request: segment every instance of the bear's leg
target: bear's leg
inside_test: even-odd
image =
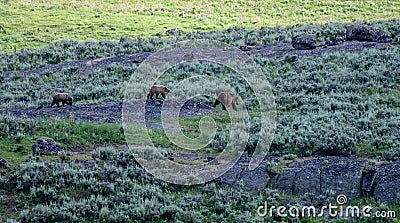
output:
[[[237,111],[236,103],[232,103],[232,106],[235,111]]]
[[[156,99],[158,99],[159,93],[156,93]]]
[[[60,106],[59,103],[59,102],[56,103],[57,105],[58,108]]]
[[[56,103],[54,101],[52,102],[50,107],[51,107]]]
[[[65,107],[65,103],[66,102],[62,101],[62,107]]]
[[[166,94],[162,93],[161,94],[163,98],[164,99],[165,99],[165,95]]]
[[[227,111],[227,109],[225,105],[221,103],[221,104],[223,108],[223,110]]]
[[[217,100],[216,99],[213,106],[214,108],[219,104],[221,103]]]

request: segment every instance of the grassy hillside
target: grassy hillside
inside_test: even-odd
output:
[[[177,27],[186,32],[220,30],[235,26],[241,26],[249,28],[259,28],[265,26],[285,26],[306,23],[320,23],[366,21],[399,18],[400,14],[400,1],[382,1],[378,0],[362,1],[335,1],[325,0],[321,1],[305,0],[289,1],[285,0],[247,1],[236,0],[230,1],[223,0],[211,1],[179,1],[173,0],[161,1],[117,1],[113,0],[97,1],[75,1],[62,0],[46,1],[2,0],[0,4],[0,18],[7,18],[0,21],[0,51],[12,51],[24,48],[35,48],[65,39],[85,40],[90,39],[118,39],[122,36],[137,37],[149,37],[161,32],[165,34],[166,29]]]
[[[59,70],[35,71],[27,75],[21,71],[71,61],[158,50],[174,42],[175,38],[157,38],[156,34],[178,26],[186,33],[178,39],[202,38],[221,41],[234,45],[256,45],[289,42],[292,36],[304,32],[315,33],[320,42],[344,35],[346,26],[351,22],[365,22],[386,31],[395,41],[400,41],[400,1],[336,1],[288,0],[244,1],[240,0],[224,1],[139,1],[105,0],[101,1],[59,0],[1,0],[0,8],[0,72],[9,71],[0,75],[0,109],[7,107],[48,105],[54,92],[61,91],[71,92],[77,104],[122,100],[127,82],[137,68],[137,64],[114,64],[82,74],[77,65],[66,66]],[[267,187],[253,193],[244,188],[235,189],[212,183],[191,187],[175,185],[161,181],[150,175],[135,162],[132,150],[121,150],[119,146],[126,144],[120,123],[95,123],[70,119],[41,119],[33,120],[0,115],[0,157],[7,160],[9,169],[0,169],[0,221],[19,222],[126,222],[132,219],[144,222],[308,222],[332,221],[335,219],[294,219],[287,217],[260,218],[254,211],[267,200],[270,206],[288,203],[299,205],[309,199],[309,193],[302,196],[284,195]],[[400,49],[395,45],[384,49],[301,57],[294,56],[272,59],[256,55],[252,57],[273,87],[277,113],[277,127],[270,151],[283,159],[282,166],[271,165],[271,172],[278,173],[292,159],[301,159],[316,154],[366,157],[372,162],[388,162],[400,159]],[[257,142],[260,129],[258,107],[248,85],[231,69],[218,65],[193,61],[173,68],[167,71],[163,82],[172,88],[179,80],[200,74],[218,77],[234,86],[251,112],[251,128],[247,151],[252,153]],[[229,115],[212,116],[217,122],[217,137],[202,151],[207,156],[221,152],[229,139]],[[41,136],[51,137],[69,150],[56,156],[32,156],[32,144]],[[187,137],[194,137],[200,135],[198,125],[200,117],[179,119]],[[155,145],[179,152],[161,130],[150,130],[149,134]],[[353,200],[357,204],[367,204],[378,209],[400,211],[399,205],[388,206],[368,197]],[[360,222],[399,222],[398,218],[390,219],[361,218],[353,220]],[[317,204],[326,204],[332,201],[321,195],[310,202]],[[199,102],[212,103],[209,98],[198,97]]]
[[[278,155],[291,153],[300,156],[319,154],[338,155],[358,155],[378,158],[399,159],[399,130],[400,81],[399,77],[400,51],[396,46],[385,50],[366,50],[361,53],[337,53],[313,57],[286,57],[278,59],[268,59],[254,55],[255,62],[259,64],[273,88],[278,113],[276,134],[272,146],[272,152]],[[1,83],[0,100],[2,107],[15,106],[29,106],[48,105],[53,93],[59,91],[71,93],[76,103],[85,103],[123,100],[124,90],[130,76],[137,68],[136,64],[122,66],[113,64],[102,70],[94,70],[86,75],[80,74],[76,67],[66,67],[57,73],[36,73],[27,77],[22,73],[14,72],[9,76],[4,77]],[[248,109],[257,111],[256,97],[245,82],[237,76],[235,71],[212,63],[189,62],[168,71],[161,81],[173,90],[178,81],[197,75],[208,75],[220,78],[235,87],[245,102]],[[6,143],[12,143],[16,148],[18,141],[8,141],[18,135],[18,130],[4,126]],[[254,120],[248,150],[252,151],[257,140],[257,120]],[[222,127],[219,132],[218,143],[224,145],[223,136],[229,133]],[[198,98],[203,102],[211,104],[213,102],[206,98]],[[200,92],[202,86],[193,86],[193,91]],[[30,135],[39,135],[34,132]],[[52,136],[52,132],[46,135]]]

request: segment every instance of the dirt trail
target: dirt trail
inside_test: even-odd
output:
[[[40,110],[38,106],[34,107],[20,107],[0,108],[0,115],[5,114],[9,114],[16,117],[24,117],[33,119],[44,118],[52,118],[75,119],[93,122],[99,122],[120,123],[122,120],[122,112],[123,102],[101,102],[103,103],[87,104],[78,104],[71,106],[59,107],[55,106],[51,108],[50,106],[44,106]],[[189,100],[185,102],[183,106],[180,108],[181,100],[172,100],[171,98],[172,103],[170,103],[175,110],[179,112],[179,117],[187,117],[202,116],[216,112],[216,110],[212,107],[203,103]],[[161,112],[163,101],[159,99],[151,99],[147,100],[142,100],[141,103],[146,103],[145,117],[148,121],[146,123],[149,128],[156,129],[162,129],[162,124],[157,121],[161,119]],[[163,112],[164,118],[175,118],[172,112]],[[176,131],[178,127],[166,124],[164,126],[172,131]],[[141,114],[143,111],[135,110],[131,112]],[[132,109],[136,109],[133,105]]]

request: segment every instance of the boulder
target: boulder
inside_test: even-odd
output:
[[[52,139],[50,138],[45,137],[41,137],[32,147],[33,154],[44,155],[55,155],[59,153],[61,151],[65,149],[62,147]]]
[[[392,38],[384,32],[382,30],[366,25],[352,25],[347,27],[346,32],[346,39],[350,41],[352,40],[363,41],[373,42],[384,43],[391,42]]]
[[[357,162],[351,162],[352,160],[349,160],[350,162],[336,163],[331,164],[322,169],[320,177],[321,179],[320,185],[321,191],[321,195],[333,195],[336,197],[342,194],[349,198],[357,198],[361,197],[361,193],[360,189],[362,184],[362,177],[363,165]]]
[[[336,196],[343,194],[349,197],[360,197],[361,195],[360,189],[362,182],[362,174],[363,166],[367,163],[366,160],[352,158],[336,157],[319,157],[312,159],[293,163],[288,166],[290,169],[275,176],[272,180],[272,187],[284,192],[300,196],[307,193],[316,196]]]
[[[8,168],[8,164],[6,160],[2,158],[0,158],[0,167],[3,168]]]
[[[234,166],[223,175],[214,181],[232,187],[237,187],[241,184],[246,188],[252,190],[259,190],[267,186],[271,187],[287,194],[291,194],[299,196],[311,195],[310,200],[320,196],[335,199],[340,195],[344,195],[348,198],[359,198],[365,196],[372,196],[377,200],[383,203],[390,204],[400,204],[400,161],[385,164],[377,166],[371,166],[366,159],[329,156],[319,156],[306,160],[294,162],[287,165],[287,169],[277,174],[268,172],[268,166],[272,163],[277,164],[280,162],[279,157],[266,157],[259,167],[253,170],[249,171],[248,166],[251,156],[247,155],[243,155]]]
[[[397,205],[400,204],[400,161],[386,164],[376,167],[376,175],[375,180],[373,183],[375,186],[373,190],[373,195],[375,199],[381,202],[388,204],[393,204]]]
[[[265,188],[270,180],[270,178],[267,172],[266,163],[269,162],[279,162],[279,158],[275,157],[268,157],[257,167],[253,170],[249,170],[248,166],[252,156],[245,154],[235,163],[235,165],[224,174],[216,180],[216,182],[224,185],[228,185],[232,187],[237,187],[241,184],[246,188],[250,190],[259,190]]]
[[[297,35],[292,38],[292,45],[294,49],[299,50],[308,50],[315,49],[317,46],[317,42],[316,35],[312,34],[300,34],[302,35]]]

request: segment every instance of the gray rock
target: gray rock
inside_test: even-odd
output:
[[[240,177],[241,173],[243,170],[243,168],[241,164],[239,166],[239,162],[238,162],[230,169],[220,177],[219,176],[218,182],[219,182],[223,184],[227,184],[231,186],[234,184],[236,184],[238,180]]]
[[[317,42],[316,35],[312,34],[300,34],[302,35],[297,35],[292,38],[292,45],[294,49],[299,50],[308,50],[315,49],[317,46]]]
[[[320,177],[321,180],[320,184],[321,190],[321,195],[334,195],[335,197],[343,193],[346,197],[355,198],[361,197],[361,191],[360,191],[362,180],[362,173],[363,167],[356,163],[350,163],[339,164],[335,164],[329,165],[322,169]]]
[[[296,173],[299,171],[297,170],[288,170],[281,174],[279,174],[274,177],[273,178],[271,182],[272,182],[273,188],[283,192],[287,194],[294,194],[293,189],[294,182],[296,178]]]
[[[0,167],[4,168],[8,168],[8,164],[6,160],[2,158],[0,158]]]
[[[347,27],[346,32],[346,36],[347,40],[367,41],[371,42],[385,43],[393,41],[391,37],[381,30],[367,25],[352,25]]]
[[[367,171],[363,178],[362,187],[362,193],[368,196],[372,194],[374,188],[374,184],[377,174],[376,168],[374,167],[370,167]]]
[[[50,138],[45,137],[41,137],[32,147],[33,154],[46,155],[55,155],[59,152],[65,149],[62,147],[52,139]]]
[[[266,163],[270,161],[275,162],[279,162],[279,159],[275,157],[268,157],[257,167],[253,170],[250,170],[248,165],[251,159],[251,155],[243,155],[235,164],[235,165],[224,174],[215,181],[224,185],[228,185],[232,187],[237,187],[241,184],[246,188],[250,190],[259,190],[266,187],[270,179],[270,178],[267,172]]]
[[[252,190],[260,190],[266,187],[270,179],[269,175],[267,174],[265,169],[266,169],[264,165],[259,166],[253,170],[249,170],[247,164],[246,166],[243,170],[240,176],[241,183],[247,188],[251,189]]]
[[[377,175],[374,183],[376,185],[373,192],[374,198],[379,201],[388,204],[393,204],[397,205],[400,204],[400,161],[396,162],[382,165],[377,167]]]
[[[303,195],[307,193],[315,194],[321,194],[321,180],[320,178],[321,170],[319,167],[313,166],[309,166],[308,168],[301,170],[297,170],[297,173],[295,179],[306,179],[301,183],[294,182],[293,187],[293,194]]]
[[[319,158],[298,162],[294,162],[288,166],[290,169],[275,176],[272,181],[272,187],[287,193],[294,194],[300,196],[307,193],[312,194],[315,196],[336,196],[340,194],[343,194],[349,197],[360,197],[361,195],[362,174],[363,166],[367,164],[366,160],[350,158],[336,157],[317,157]]]

